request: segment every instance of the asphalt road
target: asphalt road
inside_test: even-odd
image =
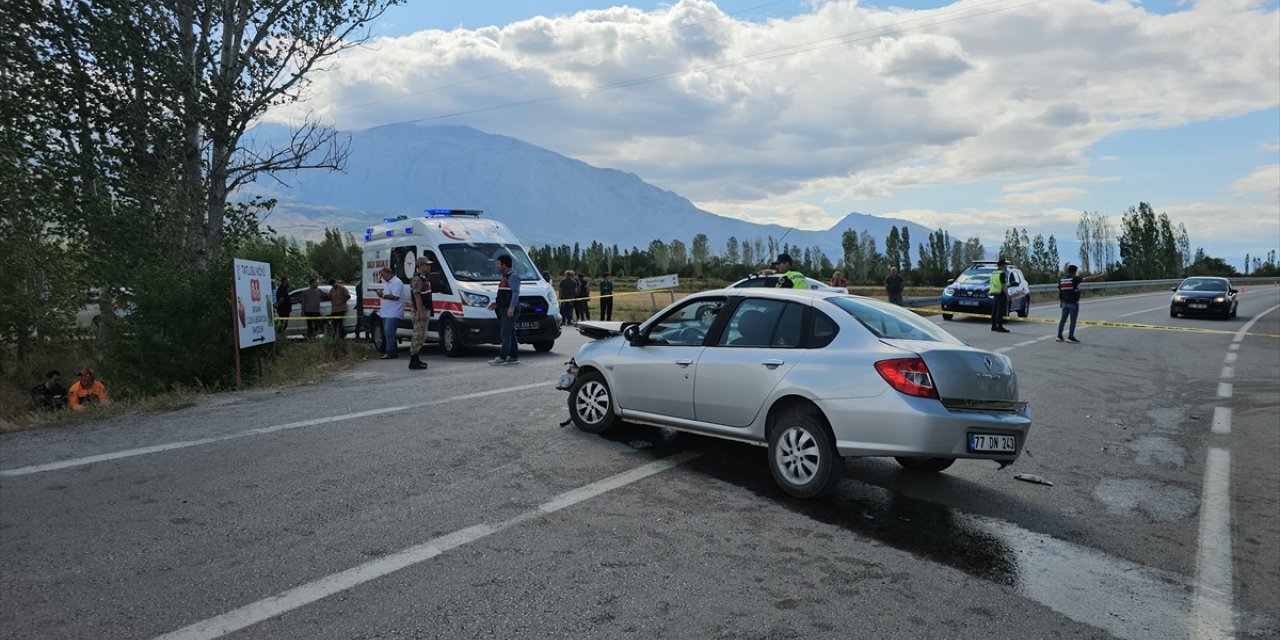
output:
[[[1243,292],[1238,319],[1169,319],[1166,294],[1086,300],[1080,319],[1211,329],[1222,334],[1081,326],[1081,344],[1056,344],[1051,323],[1009,322],[1012,334],[993,334],[982,320],[937,321],[964,341],[1010,355],[1036,416],[1026,455],[1004,471],[989,462],[962,461],[937,477],[907,473],[890,460],[852,459],[837,495],[817,501],[794,501],[773,486],[761,448],[636,427],[606,439],[563,426],[566,396],[551,386],[583,338],[568,332],[551,355],[524,351],[519,366],[487,367],[493,348],[457,360],[429,354],[427,372],[406,371],[406,360],[366,362],[332,379],[283,390],[218,395],[192,409],[0,436],[0,636],[7,638],[438,638],[636,638],[945,637],[1028,638],[1277,637],[1280,629],[1280,339],[1253,334],[1280,334],[1280,288],[1258,287]],[[1054,486],[1015,481],[1021,472],[1040,475]],[[1032,317],[1056,315],[1056,307],[1036,306]]]

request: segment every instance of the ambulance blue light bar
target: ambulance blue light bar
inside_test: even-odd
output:
[[[483,214],[482,210],[439,209],[438,209],[428,209],[424,212],[431,217],[439,217],[464,216],[477,217]]]

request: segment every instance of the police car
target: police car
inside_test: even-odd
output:
[[[949,280],[940,297],[940,305],[943,310],[942,316],[943,320],[952,320],[954,312],[991,315],[993,309],[994,301],[989,292],[991,275],[997,270],[997,261],[975,261],[956,278]],[[1016,313],[1020,318],[1029,316],[1030,292],[1026,279],[1020,269],[1009,264],[1010,280],[1007,287],[1009,299],[1007,314]]]

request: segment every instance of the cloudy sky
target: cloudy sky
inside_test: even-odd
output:
[[[997,245],[1009,225],[1070,239],[1082,210],[1114,216],[1143,200],[1188,226],[1193,244],[1240,265],[1245,254],[1280,248],[1280,18],[1276,0],[1123,1],[1065,0],[872,0],[689,0],[619,4],[588,0],[410,0],[408,6],[392,8],[373,29],[373,39],[316,77],[307,103],[273,115],[295,119],[304,108],[348,131],[401,122],[465,125],[526,141],[594,165],[625,170],[722,215],[823,230],[851,211],[904,218]]]

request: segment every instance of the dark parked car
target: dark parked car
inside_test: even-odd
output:
[[[1223,319],[1233,318],[1237,315],[1238,299],[1238,290],[1232,287],[1228,279],[1219,277],[1197,277],[1189,277],[1172,290],[1174,294],[1171,299],[1170,316],[1175,318],[1182,314],[1188,315],[1195,314],[1215,315]]]

